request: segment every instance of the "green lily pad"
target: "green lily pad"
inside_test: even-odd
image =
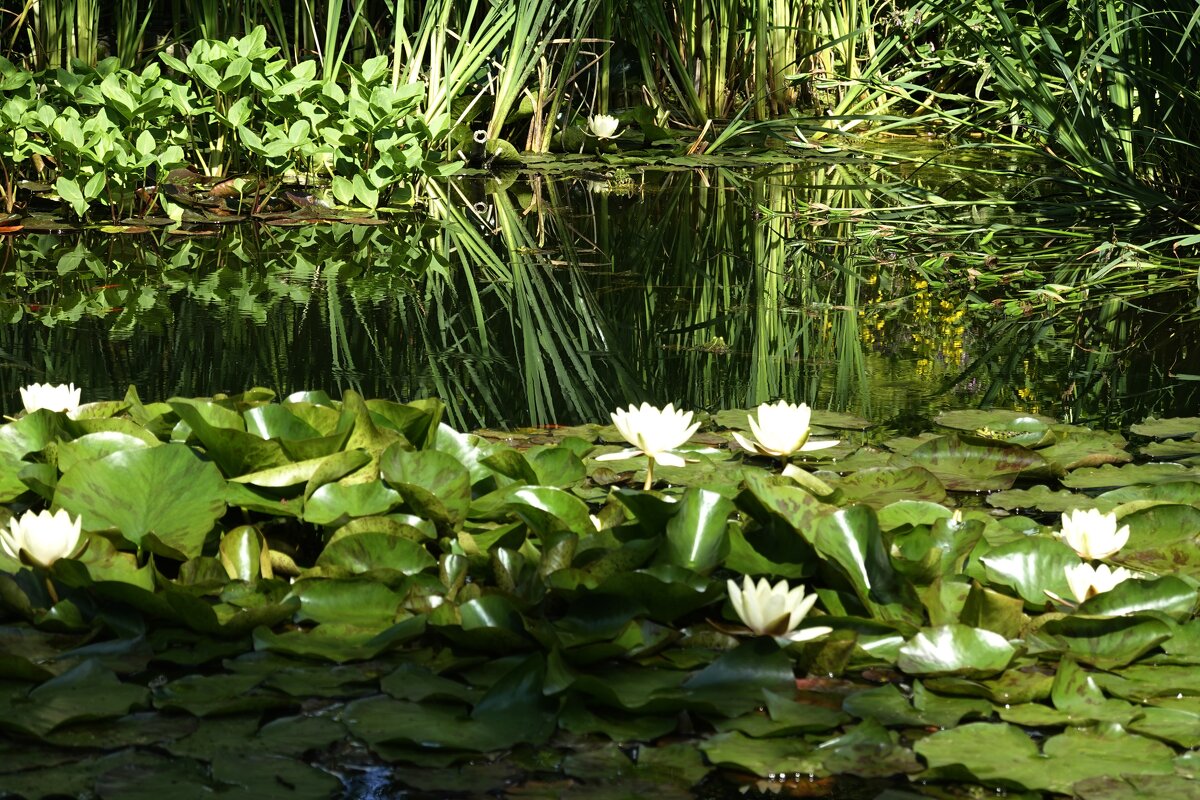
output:
[[[1061,597],[1070,596],[1070,589],[1066,579],[1066,569],[1079,563],[1078,555],[1060,540],[1043,537],[1027,537],[992,549],[978,559],[985,569],[987,580],[991,583],[1009,587],[1017,592],[1031,606],[1042,607],[1047,601],[1047,590]]]
[[[72,441],[60,443],[57,449],[57,467],[62,472],[67,472],[78,462],[101,458],[116,452],[133,449],[143,449],[150,446],[141,438],[118,432],[101,432],[84,435]],[[154,445],[160,444],[155,440]]]
[[[663,556],[668,563],[705,575],[718,566],[728,552],[727,519],[735,508],[734,504],[717,493],[700,489],[688,488],[679,504],[679,511],[668,521]]]
[[[325,623],[305,632],[300,630],[275,633],[264,627],[255,629],[253,635],[255,648],[281,654],[312,658],[320,658],[340,663],[374,658],[387,650],[420,636],[425,630],[425,617],[420,615],[409,618],[381,631],[375,627],[363,628],[345,623]]]
[[[327,483],[316,489],[304,504],[303,518],[308,522],[320,525],[344,525],[351,519],[385,514],[401,504],[401,495],[378,481],[345,483]]]
[[[988,505],[1006,510],[1033,509],[1050,513],[1061,513],[1078,509],[1083,510],[1097,509],[1104,513],[1111,511],[1118,503],[1091,498],[1086,495],[1066,490],[1054,491],[1041,483],[1028,489],[1011,489],[989,494],[986,499]]]
[[[965,443],[952,436],[936,438],[921,445],[912,451],[908,457],[912,462],[934,474],[947,489],[959,491],[988,491],[1009,489],[1021,474],[1048,473],[1048,466],[1045,460],[1035,452],[1022,447],[1010,445],[992,445],[986,446]]]
[[[1122,464],[1131,461],[1133,456],[1126,448],[1127,442],[1120,434],[1106,431],[1095,431],[1077,426],[1057,425],[1053,429],[1059,439],[1053,445],[1040,449],[1039,454],[1054,467],[1055,474],[1085,467],[1097,467],[1107,464]]]
[[[132,709],[148,705],[149,695],[144,687],[121,682],[113,672],[104,667],[96,659],[89,659],[31,690],[24,696],[0,694],[0,728],[41,737],[64,724],[117,718],[129,713]]]
[[[916,758],[912,750],[902,745],[898,733],[887,729],[874,720],[867,720],[842,735],[822,743],[823,765],[827,771],[840,775],[848,774],[866,778],[879,778],[893,775],[920,772],[924,767]]]
[[[1149,417],[1142,422],[1132,425],[1130,431],[1137,435],[1161,439],[1167,439],[1193,436],[1200,433],[1200,417],[1184,417],[1162,418]]]
[[[983,429],[989,429],[1001,432],[1021,430],[1025,427],[1040,426],[1044,428],[1056,424],[1056,419],[1024,412],[1004,409],[962,409],[942,412],[935,417],[934,422],[943,427],[964,431],[973,432]]]
[[[812,744],[799,737],[780,737],[764,739],[751,738],[739,732],[735,731],[713,735],[699,744],[710,762],[716,765],[740,770],[763,777],[785,774],[789,776],[793,774],[806,775],[824,774],[821,755]]]
[[[1148,614],[1110,618],[1089,618],[1074,616],[1050,620],[1027,636],[1030,653],[1047,652],[1059,652],[1072,655],[1081,662],[1108,669],[1129,664],[1171,636],[1171,627],[1165,622]]]
[[[1197,787],[1195,779],[1179,775],[1138,775],[1136,776],[1100,776],[1076,782],[1073,786],[1074,795],[1081,800],[1197,800]]]
[[[198,556],[208,533],[225,510],[224,492],[225,482],[213,464],[200,460],[186,445],[168,444],[152,448],[120,451],[96,460],[79,463],[59,479],[55,499],[58,505],[83,518],[83,528],[90,531],[116,528],[130,543],[147,546],[164,555],[182,559]]]
[[[1166,745],[1116,728],[1103,730],[1072,729],[1046,740],[1040,752],[1037,744],[1018,728],[1007,724],[973,723],[926,737],[915,744],[915,748],[931,768],[924,776],[980,782],[989,785],[1070,794],[1072,785],[1080,781],[1114,773],[1132,775],[1172,774],[1174,752]]]
[[[1189,505],[1155,505],[1126,515],[1119,520],[1130,527],[1130,536],[1126,546],[1113,557],[1114,561],[1135,569],[1155,573],[1172,573],[1200,578],[1200,554],[1197,550],[1197,544],[1200,540],[1200,508]]]
[[[1087,468],[1075,470],[1061,480],[1063,485],[1073,489],[1103,489],[1128,486],[1135,484],[1155,484],[1179,481],[1200,481],[1200,467],[1191,467],[1170,463],[1147,463],[1145,464],[1127,464],[1120,467],[1106,465],[1096,468]]]
[[[436,450],[408,451],[397,444],[388,448],[381,457],[380,468],[383,477],[401,496],[414,513],[433,522],[442,530],[455,530],[465,518],[471,502],[471,480],[469,471],[453,456]]]
[[[941,482],[928,470],[917,466],[900,468],[885,467],[859,470],[835,483],[845,502],[862,502],[879,509],[898,501],[925,501],[938,503],[946,499],[946,492]]]
[[[181,420],[202,443],[207,453],[227,477],[235,477],[287,464],[290,460],[278,441],[267,440],[245,431],[245,422],[239,414],[216,403],[185,398],[173,398],[167,402]]]
[[[317,566],[341,567],[355,573],[359,573],[377,569],[394,570],[406,575],[415,574],[435,566],[437,562],[424,546],[406,538],[381,532],[369,532],[345,536],[329,543],[317,559]]]
[[[1006,668],[1016,653],[1016,649],[1003,637],[993,632],[959,624],[951,624],[921,631],[901,648],[897,668],[912,675],[947,675],[952,674],[981,677],[998,673]]]

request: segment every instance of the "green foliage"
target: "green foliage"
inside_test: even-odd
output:
[[[1155,483],[1124,487],[1116,514],[1134,529],[1127,555],[1148,572],[1078,604],[1050,601],[1067,593],[1064,568],[1079,561],[1064,544],[1031,522],[1004,523],[979,509],[949,514],[961,491],[928,501],[929,471],[909,498],[881,500],[877,511],[831,483],[796,481],[721,448],[684,448],[696,461],[656,492],[596,484],[595,444],[576,436],[525,451],[449,429],[436,402],[397,403],[301,392],[278,403],[266,389],[144,404],[136,393],[66,413],[41,410],[0,426],[0,469],[12,506],[53,503],[83,516],[86,553],[37,572],[0,553],[0,744],[4,784],[32,797],[122,786],[133,763],[149,786],[169,772],[174,785],[214,791],[279,779],[295,797],[329,797],[338,787],[297,760],[318,751],[333,765],[345,741],[364,743],[387,762],[442,769],[526,744],[557,754],[552,765],[520,762],[525,775],[588,776],[614,756],[599,740],[652,739],[671,732],[683,713],[710,766],[668,744],[644,741],[638,764],[672,765],[669,777],[633,770],[634,778],[687,790],[714,767],[738,769],[767,782],[802,775],[910,776],[1064,794],[1095,783],[1118,761],[1128,775],[1173,775],[1180,750],[1198,743],[1196,583],[1178,559],[1146,565],[1146,555],[1195,513],[1192,495],[1158,496]],[[833,632],[803,644],[746,635],[724,602],[726,579],[744,572],[801,576],[820,599],[811,619]],[[954,451],[962,470],[1008,474],[1014,451],[1053,448],[1039,438],[1029,444],[974,445]],[[825,465],[858,477],[854,491],[904,493],[889,469],[855,468],[851,458]],[[862,677],[882,665],[912,678],[911,683],[873,684]],[[1023,472],[1022,485],[1061,486],[1070,478]],[[329,713],[284,723],[317,699]],[[1162,420],[1146,430],[1183,431],[1188,420]],[[914,740],[903,731],[926,725],[944,729]],[[945,414],[946,424],[974,424],[973,414]]]

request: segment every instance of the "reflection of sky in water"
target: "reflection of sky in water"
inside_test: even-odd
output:
[[[953,237],[859,223],[855,196],[823,170],[790,171],[763,181],[743,173],[674,173],[599,194],[584,181],[537,182],[485,197],[467,182],[455,182],[457,197],[434,221],[381,227],[221,228],[215,236],[190,238],[161,234],[80,240],[37,234],[8,238],[2,262],[6,277],[0,390],[15,408],[18,386],[38,380],[75,381],[90,399],[120,397],[132,382],[145,400],[267,387],[282,395],[309,388],[401,399],[437,394],[448,401],[454,423],[467,426],[604,420],[615,405],[647,399],[716,411],[783,397],[904,426],[943,408],[991,404],[1077,418],[1111,414],[1126,405],[1135,419],[1151,410],[1185,414],[1194,395],[1162,391],[1197,385],[1165,378],[1168,372],[1197,374],[1195,322],[1179,323],[1169,299],[1042,320],[1039,315],[971,310],[1015,293],[958,280],[967,270],[987,271],[965,249],[952,255]],[[486,205],[486,220],[472,211]]]

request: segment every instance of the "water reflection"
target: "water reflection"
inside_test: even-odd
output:
[[[9,409],[18,407],[17,387],[33,381],[75,381],[90,399],[117,398],[133,383],[144,399],[231,392],[261,384],[282,395],[309,388],[403,399],[432,395],[446,399],[453,424],[464,428],[604,420],[615,405],[646,400],[712,410],[784,397],[904,426],[941,408],[989,404],[1110,423],[1160,413],[1188,413],[1196,406],[1198,332],[1192,294],[1176,291],[1175,274],[1146,262],[1161,283],[1152,294],[1109,282],[1118,252],[1097,259],[1094,248],[1112,238],[1107,229],[1044,237],[969,208],[959,221],[921,207],[880,177],[878,165],[849,162],[773,169],[762,174],[730,170],[684,171],[585,179],[534,178],[503,188],[461,180],[432,188],[426,214],[377,228],[339,224],[290,228],[246,225],[183,235],[160,232],[140,236],[28,234],[6,237],[1,253],[0,389]],[[1047,306],[1044,292],[1077,293]]]

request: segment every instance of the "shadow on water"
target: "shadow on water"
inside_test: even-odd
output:
[[[306,388],[402,399],[434,395],[446,400],[451,423],[461,428],[598,421],[617,405],[646,400],[708,410],[749,406],[779,397],[863,415],[899,429],[913,429],[941,408],[994,405],[1111,424],[1194,408],[1199,367],[1193,265],[1162,264],[1135,248],[1118,246],[1110,228],[1056,230],[1016,223],[1006,207],[930,205],[927,194],[903,194],[871,163],[849,161],[752,173],[725,169],[610,175],[602,180],[535,176],[503,188],[466,180],[433,187],[427,215],[382,226],[235,227],[137,236],[28,234],[5,237],[0,264],[6,279],[0,294],[0,391],[15,409],[18,387],[36,381],[75,382],[89,399],[118,398],[133,383],[145,399],[230,392],[261,384],[282,395]]]

